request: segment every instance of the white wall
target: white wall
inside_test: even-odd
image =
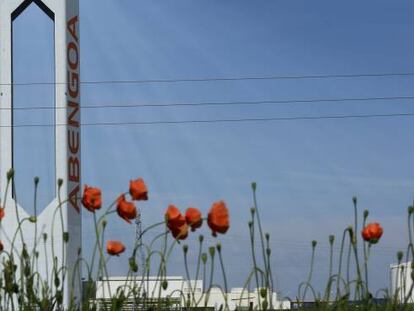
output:
[[[214,287],[204,294],[203,291],[202,280],[192,280],[189,282],[180,276],[172,277],[171,276],[166,278],[168,285],[167,289],[159,291],[161,282],[157,281],[157,277],[150,277],[143,282],[141,278],[137,276],[137,281],[136,286],[144,288],[148,298],[181,298],[181,306],[185,306],[186,301],[190,294],[189,283],[194,290],[194,299],[198,302],[198,306],[205,306],[206,302],[208,307],[214,307],[217,311],[221,305],[225,306],[227,297],[227,303],[230,310],[235,310],[237,306],[248,307],[252,301],[254,307],[258,306],[258,294],[256,289],[249,293],[247,290],[243,291],[243,288],[233,288],[229,293],[225,294],[218,288]],[[108,284],[112,295],[116,293],[118,288],[124,288],[126,296],[128,294],[128,290],[125,284],[132,286],[135,282],[131,279],[126,282],[126,277],[112,277],[97,282],[97,286],[96,299],[109,299],[111,296],[109,292]],[[278,301],[276,293],[267,293],[270,297],[274,309],[290,309],[290,301]],[[259,302],[263,302],[262,297]]]
[[[412,271],[411,266],[411,262],[406,262],[408,263],[394,264],[390,265],[390,280],[391,284],[390,285],[391,293],[393,296],[397,294],[398,301],[403,302],[405,298],[409,293],[411,287],[413,283],[411,276]],[[414,290],[409,297],[409,302],[414,302]]]

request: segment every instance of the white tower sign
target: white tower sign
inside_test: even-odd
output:
[[[68,306],[70,296],[80,299],[80,292],[79,271],[76,271],[78,255],[81,245],[81,221],[80,198],[81,194],[80,181],[80,80],[79,69],[80,65],[79,34],[79,0],[0,0],[0,158],[0,187],[2,199],[5,192],[7,183],[6,172],[14,166],[13,155],[13,51],[12,40],[13,20],[19,16],[28,6],[34,3],[48,16],[54,20],[54,33],[55,79],[54,84],[55,100],[54,132],[55,145],[54,143],[56,178],[64,181],[60,191],[62,200],[62,218],[55,212],[58,206],[58,194],[38,216],[36,225],[39,232],[39,273],[44,276],[50,271],[53,264],[52,253],[44,254],[42,232],[47,233],[49,237],[46,244],[50,250],[52,231],[53,227],[55,257],[58,261],[58,266],[64,265],[69,269],[63,285],[64,304]],[[10,247],[14,232],[18,227],[17,215],[20,220],[31,216],[27,211],[27,207],[15,204],[14,197],[9,188],[5,209],[6,215],[2,221],[2,229],[0,236],[6,250]],[[34,223],[27,221],[22,224],[24,241],[30,251],[34,241]],[[19,235],[15,243],[17,252],[22,249],[23,244]],[[68,232],[69,240],[65,241],[63,232]],[[27,150],[28,157],[31,150]],[[63,218],[63,231],[61,220]],[[17,171],[19,167],[13,167]]]

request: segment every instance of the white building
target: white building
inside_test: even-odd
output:
[[[209,290],[203,290],[203,280],[194,280],[188,281],[180,276],[169,276],[160,282],[159,278],[155,277],[144,278],[138,277],[135,279],[124,277],[112,277],[96,282],[96,294],[94,298],[100,303],[107,301],[122,289],[127,297],[126,309],[138,307],[134,301],[132,292],[132,288],[135,288],[136,296],[145,297],[145,299],[140,299],[140,305],[144,301],[148,304],[164,303],[171,307],[183,307],[187,306],[196,307],[204,307],[206,306],[215,310],[219,310],[221,306],[225,307],[227,302],[228,310],[255,308],[259,302],[263,302],[264,299],[260,297],[259,291],[255,289],[250,292],[246,289],[240,288],[232,288],[229,293],[225,293],[219,287],[214,287]],[[290,301],[280,301],[275,293],[268,292],[267,297],[271,297],[271,305],[268,300],[268,305],[275,309],[290,309]],[[161,284],[165,285],[165,280],[168,286],[164,287]]]
[[[390,264],[390,291],[391,295],[396,296],[399,302],[404,302],[405,298],[410,294],[408,302],[413,303],[414,301],[414,290],[410,293],[410,289],[413,285],[413,281],[411,277],[412,269],[411,262],[405,262],[407,263],[395,264]]]

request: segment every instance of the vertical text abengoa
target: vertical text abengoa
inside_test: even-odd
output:
[[[74,16],[68,20],[67,25],[68,36],[67,53],[67,62],[68,66],[67,71],[67,125],[68,163],[69,204],[79,212],[80,208],[78,203],[78,199],[80,190],[80,159],[79,155],[80,151],[80,115],[79,106],[80,92],[79,69],[80,62],[79,51],[79,38],[78,31],[79,23],[78,16]]]

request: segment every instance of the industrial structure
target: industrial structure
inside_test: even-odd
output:
[[[63,291],[64,305],[68,305],[68,298],[80,299],[79,282],[73,282],[73,286],[69,286],[77,273],[75,269],[81,246],[80,184],[81,163],[80,158],[80,85],[79,0],[0,0],[0,97],[2,108],[0,116],[0,194],[8,193],[5,208],[7,215],[2,221],[1,239],[6,249],[10,249],[13,243],[13,251],[20,253],[24,244],[30,250],[35,243],[43,249],[44,245],[50,250],[52,242],[56,251],[53,256],[38,252],[39,273],[43,278],[47,278],[47,267],[55,265],[68,267],[68,277],[63,277],[59,289]],[[33,215],[27,212],[29,206],[22,206],[16,198],[15,187],[20,185],[11,184],[9,188],[6,174],[10,169],[19,170],[16,164],[13,146],[18,143],[15,130],[17,126],[13,117],[17,92],[14,82],[13,62],[16,58],[13,52],[13,29],[21,14],[31,5],[37,6],[54,24],[54,81],[49,81],[53,88],[54,96],[53,110],[54,114],[54,124],[48,124],[53,130],[54,149],[49,152],[54,153],[54,163],[52,163],[56,180],[61,180],[60,193],[63,203],[59,202],[57,187],[53,197],[39,214]],[[12,244],[13,237],[22,219],[30,219],[35,221],[26,221],[21,223],[22,232]],[[31,150],[23,150],[27,159],[31,158]],[[61,217],[56,216],[57,206],[61,206]],[[53,235],[53,242],[49,241]]]

